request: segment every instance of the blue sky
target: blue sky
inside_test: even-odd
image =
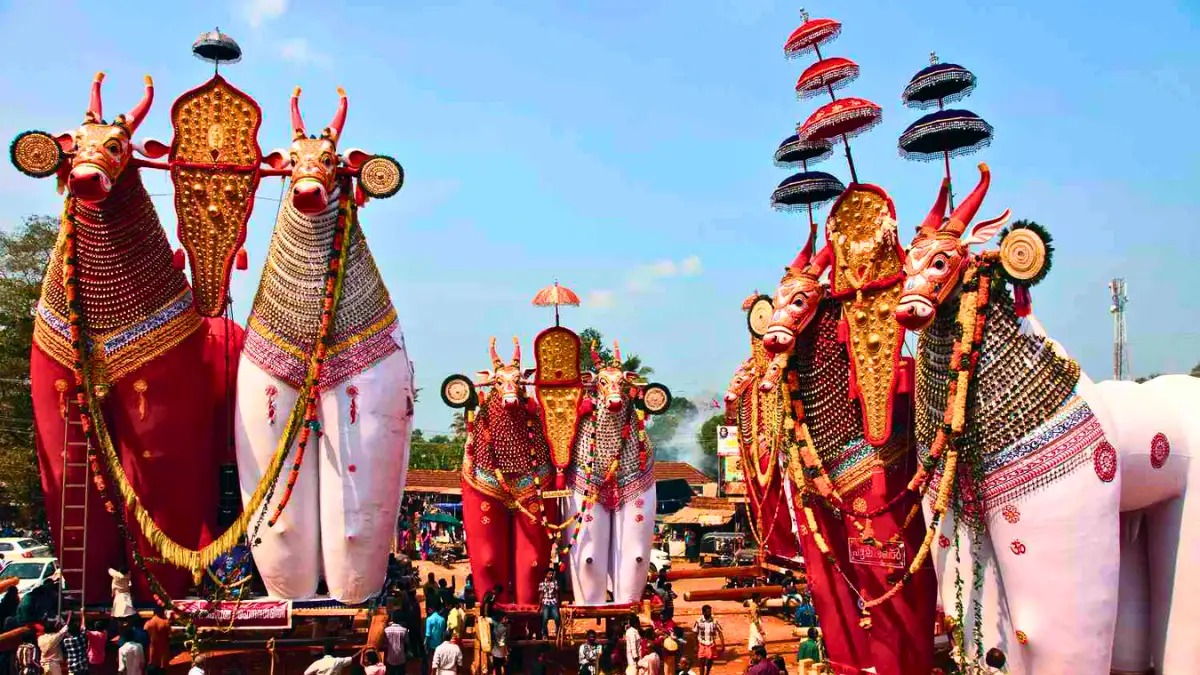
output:
[[[770,211],[769,192],[788,174],[770,163],[773,150],[817,105],[794,99],[794,80],[810,61],[785,61],[781,44],[799,23],[799,4],[762,0],[670,2],[311,2],[300,0],[240,0],[209,2],[0,2],[0,137],[34,127],[56,132],[80,123],[94,71],[104,69],[106,110],[128,109],[138,99],[142,74],[154,76],[159,97],[141,133],[169,141],[169,103],[211,73],[188,49],[198,33],[217,25],[240,41],[246,58],[222,72],[264,106],[263,152],[287,141],[287,100],[294,84],[304,87],[303,108],[310,127],[328,123],[342,84],[352,99],[343,144],[397,157],[409,180],[400,194],[362,211],[363,226],[396,304],[425,395],[418,409],[419,428],[447,429],[449,414],[435,393],[445,375],[486,367],[487,338],[520,335],[526,346],[553,315],[529,303],[535,290],[558,279],[590,300],[582,308],[563,310],[566,326],[597,326],[656,368],[658,378],[683,395],[720,390],[748,349],[740,301],[754,290],[770,290],[806,233],[803,219]],[[1053,273],[1033,294],[1037,315],[1096,380],[1110,376],[1112,329],[1106,283],[1114,275],[1129,279],[1129,332],[1134,372],[1187,370],[1200,359],[1199,257],[1200,111],[1200,6],[1186,2],[1043,2],[959,3],[941,11],[900,1],[809,4],[813,16],[835,16],[846,28],[827,54],[854,58],[863,74],[845,93],[871,99],[885,107],[884,123],[853,143],[860,178],[892,193],[904,233],[926,212],[940,181],[939,165],[907,162],[896,155],[896,136],[920,114],[900,106],[899,93],[930,52],[973,69],[981,83],[965,105],[996,126],[994,145],[954,164],[960,190],[975,180],[974,162],[988,161],[995,176],[984,214],[1008,207],[1051,228],[1058,250]],[[0,226],[9,227],[25,214],[57,212],[61,204],[51,185],[20,176],[6,164],[0,171]],[[263,200],[251,222],[247,248],[252,269],[234,276],[235,312],[243,320],[258,282],[276,205]],[[159,214],[174,236],[170,197],[160,197]],[[848,180],[844,163],[833,158],[820,167]],[[147,178],[152,193],[169,193],[168,180]],[[265,180],[259,195],[278,197],[280,184]]]

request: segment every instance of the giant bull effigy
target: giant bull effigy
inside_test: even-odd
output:
[[[442,399],[453,408],[463,409],[468,433],[462,471],[464,518],[472,570],[477,588],[504,588],[502,601],[519,605],[536,605],[538,586],[547,570],[569,563],[576,605],[603,605],[611,588],[614,603],[626,604],[639,599],[647,578],[656,506],[652,448],[645,432],[645,415],[664,412],[670,405],[670,391],[623,370],[618,346],[612,362],[603,362],[592,345],[594,372],[581,372],[581,345],[576,333],[556,325],[541,332],[534,341],[536,364],[523,370],[519,341],[514,336],[512,358],[507,363],[497,354],[494,337],[488,350],[492,368],[478,373],[477,381],[458,374],[447,377],[442,386]]]
[[[36,311],[31,371],[38,456],[48,512],[68,591],[93,604],[109,600],[109,569],[134,568],[134,599],[164,604],[195,589],[209,567],[247,538],[272,591],[285,598],[315,593],[315,575],[272,567],[281,548],[325,575],[334,598],[359,603],[381,588],[406,464],[413,376],[392,307],[358,227],[357,210],[370,197],[389,197],[401,187],[404,172],[393,159],[338,149],[347,102],[321,138],[307,139],[293,100],[293,151],[263,157],[256,140],[262,114],[254,100],[217,75],[177,99],[170,112],[174,134],[171,144],[132,139],[153,102],[154,88],[148,76],[144,99],[128,113],[105,120],[100,75],[96,77],[83,125],[59,136],[29,131],[14,139],[9,155],[18,169],[34,177],[55,176],[67,193],[59,235]],[[229,276],[234,266],[244,270],[246,226],[262,176],[293,176],[291,197],[284,205],[251,319],[249,352],[241,359],[243,332],[228,316]],[[172,251],[139,175],[141,168],[170,171],[182,250]],[[246,508],[223,531],[218,525],[218,467],[234,463],[234,426]],[[226,36],[214,32],[201,37],[193,51],[218,63],[240,59],[240,49]],[[308,440],[322,447],[319,461],[302,462]],[[284,517],[290,500],[303,527],[298,533]],[[234,379],[245,392],[235,412]],[[190,263],[192,284],[183,274]]]

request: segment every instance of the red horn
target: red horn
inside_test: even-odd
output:
[[[296,86],[291,97],[291,122],[293,129],[293,138],[303,137],[305,134],[305,129],[299,107],[299,97],[301,90],[300,86]]]
[[[105,77],[105,73],[101,72],[97,72],[92,84],[88,113],[91,115],[95,122],[100,122],[103,118],[101,89],[103,81]]]
[[[513,342],[514,348],[512,365],[519,368],[521,364],[521,353],[520,349],[519,340],[517,336],[513,336]]]
[[[342,87],[338,87],[339,104],[329,128],[332,133],[332,140],[336,142],[340,139],[344,125],[348,106],[348,100],[345,91]]]
[[[598,369],[602,367],[603,365],[601,358],[597,350],[597,341],[593,340],[590,347],[592,362],[593,360],[593,368]]]
[[[492,336],[490,340],[489,349],[489,353],[493,368],[497,369],[503,366],[503,362],[498,355],[496,348],[496,337]]]
[[[975,216],[990,186],[990,171],[986,164],[982,163],[978,166],[981,174],[979,183],[966,199],[956,208],[946,226],[946,230],[960,236],[965,230],[967,225]]]
[[[148,74],[144,78],[145,86],[144,95],[142,99],[130,112],[128,116],[130,136],[138,128],[148,113],[154,98],[154,87],[152,79]]]
[[[819,278],[826,268],[829,267],[833,259],[833,249],[827,244],[818,252],[816,256],[804,270],[802,274],[814,278]]]
[[[794,260],[789,267],[798,270],[803,270],[808,264],[812,256],[815,243],[817,226],[814,222],[810,227],[810,233],[805,245]]]
[[[948,178],[943,178],[936,202],[920,226],[920,232],[922,235],[931,236],[937,232],[940,228],[945,214],[949,192],[950,182]]]
[[[623,360],[621,356],[619,345],[618,341],[614,340],[614,363],[615,367],[619,368],[623,368]]]

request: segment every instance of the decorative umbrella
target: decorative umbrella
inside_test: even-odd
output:
[[[930,52],[930,65],[913,76],[902,95],[903,102],[910,107],[921,109],[936,106],[938,111],[924,116],[908,127],[899,138],[900,155],[907,158],[923,161],[935,160],[939,155],[943,160],[946,180],[951,181],[950,157],[971,153],[989,144],[993,134],[993,127],[971,111],[959,109],[945,109],[945,103],[959,100],[969,95],[975,87],[976,77],[972,72],[957,64],[939,63],[936,53]],[[954,209],[952,186],[949,192],[949,208]]]
[[[782,181],[772,194],[771,203],[776,210],[787,211],[800,210],[807,207],[811,215],[812,208],[836,199],[846,189],[838,178],[828,173],[819,171],[803,171],[795,174]]]
[[[809,19],[807,12],[801,9],[804,23],[793,32],[786,41],[784,48],[785,56],[789,58],[797,58],[812,50],[817,51],[819,59],[819,45],[830,42],[840,34],[842,26],[837,20],[825,18],[815,19]]]
[[[536,306],[554,306],[556,326],[559,325],[559,305],[579,306],[581,302],[579,296],[569,288],[561,286],[556,280],[552,286],[548,286],[538,291],[533,300],[532,304]]]
[[[203,33],[199,37],[193,44],[192,51],[197,58],[214,63],[218,69],[220,63],[236,63],[240,61],[242,56],[241,48],[233,38],[220,32],[219,27],[212,31]]]
[[[989,144],[993,133],[993,127],[973,112],[959,109],[944,109],[923,116],[907,128],[900,137],[899,146],[903,157],[923,161],[930,161],[945,157],[969,154]]]
[[[805,142],[801,141],[796,133],[783,140],[775,152],[774,157],[775,164],[781,168],[801,166],[807,171],[807,162],[819,162],[829,157],[832,153],[832,144],[827,141]]]
[[[852,82],[858,77],[860,70],[858,65],[850,59],[839,57],[829,57],[816,62],[805,70],[797,81],[796,90],[798,98],[810,98],[821,94],[833,89],[839,89]]]
[[[840,138],[844,143],[850,137],[873,127],[882,120],[882,108],[867,99],[852,98],[836,99],[824,105],[812,114],[798,129],[799,138],[804,141],[824,141],[835,142]]]

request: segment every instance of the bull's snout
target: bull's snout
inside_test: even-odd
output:
[[[292,204],[300,212],[309,215],[315,215],[324,211],[328,203],[328,195],[323,185],[316,181],[306,179],[294,182],[292,190]]]
[[[610,396],[606,398],[605,405],[610,412],[619,412],[623,406],[623,399],[619,396]]]
[[[763,338],[763,345],[768,352],[775,354],[786,352],[791,348],[794,342],[794,336],[791,330],[783,327],[776,326],[770,328],[767,333]]]
[[[89,202],[99,202],[107,197],[111,189],[111,181],[105,172],[98,166],[91,164],[82,164],[77,166],[71,171],[67,183],[71,194],[82,201]]]
[[[926,327],[934,318],[935,308],[931,301],[921,295],[902,296],[895,309],[894,316],[897,322],[907,330],[919,331]]]
[[[511,394],[506,393],[502,395],[501,400],[502,406],[507,410],[511,410],[515,409],[519,406],[520,402],[518,397],[515,393]]]

